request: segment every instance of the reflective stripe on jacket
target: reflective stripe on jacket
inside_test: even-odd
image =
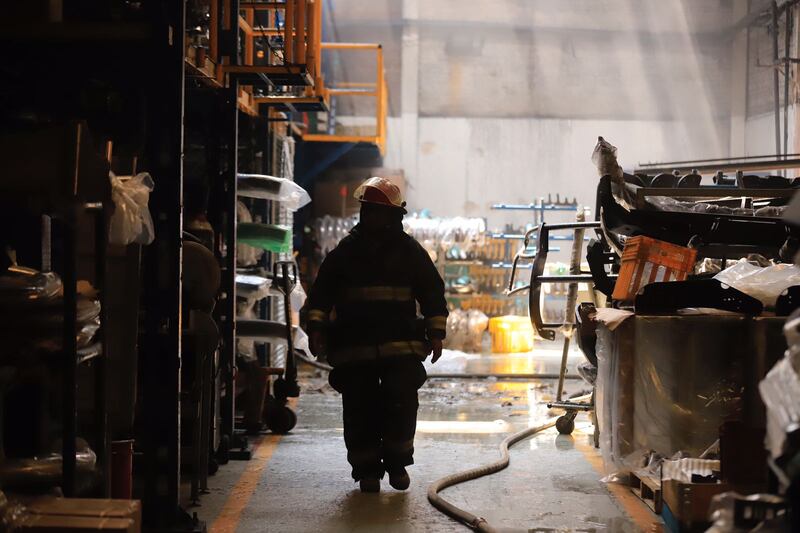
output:
[[[429,354],[428,341],[435,338],[443,339],[446,333],[447,306],[444,294],[444,283],[426,251],[410,236],[404,233],[401,228],[378,236],[367,235],[358,226],[324,259],[306,304],[306,315],[311,328],[322,327],[329,323],[328,360],[333,365],[364,361],[382,357],[411,356],[424,359]]]

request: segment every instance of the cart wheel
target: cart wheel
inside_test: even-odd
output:
[[[286,434],[294,428],[297,422],[297,416],[293,410],[286,406],[273,405],[268,411],[266,418],[266,423],[268,427],[273,433],[280,434]]]
[[[220,465],[224,465],[228,463],[230,459],[230,437],[227,435],[222,435],[220,438],[220,442],[216,454],[216,460]]]
[[[568,435],[572,433],[574,429],[574,418],[567,414],[559,417],[556,422],[556,428],[560,434],[564,435]]]

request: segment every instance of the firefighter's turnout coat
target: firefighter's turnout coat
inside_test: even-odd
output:
[[[327,343],[328,361],[333,367],[390,358],[413,356],[423,361],[430,352],[429,339],[443,339],[446,333],[447,307],[442,279],[425,249],[399,225],[377,235],[367,233],[358,224],[323,261],[306,304],[306,318],[311,329],[328,328]]]

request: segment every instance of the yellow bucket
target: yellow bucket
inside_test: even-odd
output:
[[[491,318],[489,322],[489,330],[492,340],[492,353],[512,353],[527,352],[533,350],[534,342],[534,333],[532,325],[528,317],[518,316],[504,316],[500,317]]]

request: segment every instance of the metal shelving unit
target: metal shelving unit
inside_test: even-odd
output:
[[[88,162],[94,155],[87,148],[86,123],[72,122],[60,127],[46,127],[36,132],[23,132],[5,135],[0,141],[0,164],[4,178],[0,187],[4,211],[15,213],[21,209],[42,221],[40,227],[32,228],[16,223],[8,231],[40,236],[40,271],[53,272],[53,257],[57,258],[63,288],[61,348],[53,358],[42,356],[40,360],[55,369],[61,380],[62,395],[61,402],[62,475],[61,486],[66,497],[77,496],[76,439],[78,435],[77,382],[78,366],[89,365],[93,366],[94,394],[93,447],[101,477],[100,495],[109,496],[109,478],[106,385],[106,359],[108,352],[105,331],[106,294],[105,279],[107,235],[110,198],[106,166],[96,161]],[[76,336],[77,327],[78,237],[79,215],[89,215],[94,225],[94,276],[100,304],[100,327],[91,346],[79,348]],[[51,226],[54,220],[59,229],[59,252],[54,254]],[[56,161],[39,161],[41,153],[52,153]],[[22,362],[7,361],[12,365]]]

